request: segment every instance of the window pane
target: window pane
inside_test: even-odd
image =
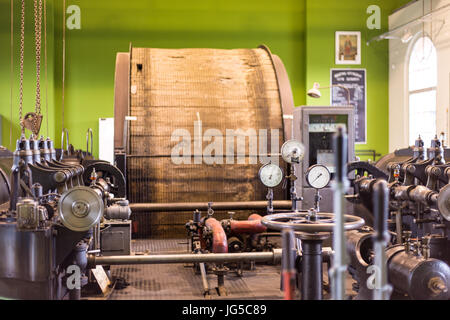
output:
[[[437,60],[435,47],[429,37],[420,37],[415,43],[412,50],[409,63],[409,91],[433,87],[437,85]]]
[[[420,135],[424,141],[425,146],[429,146],[431,139],[436,135],[436,90],[429,91],[411,94],[410,93],[409,102],[409,141],[410,145],[414,144],[415,140]]]

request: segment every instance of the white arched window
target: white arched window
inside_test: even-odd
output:
[[[431,139],[436,135],[436,97],[437,75],[437,59],[436,50],[434,45],[430,38],[426,36],[421,36],[414,42],[410,56],[409,63],[409,142],[412,146],[419,135],[424,139],[425,147],[429,145]]]

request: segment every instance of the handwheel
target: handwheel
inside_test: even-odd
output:
[[[311,214],[303,212],[293,212],[289,213],[281,213],[264,216],[261,221],[268,229],[280,230],[287,228],[291,228],[295,231],[308,232],[308,233],[321,232],[332,232],[334,227],[335,220],[334,219],[335,215],[331,213],[321,213]],[[345,222],[343,227],[346,231],[362,227],[365,223],[364,219],[351,215],[344,215]]]

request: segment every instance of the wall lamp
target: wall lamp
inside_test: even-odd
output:
[[[315,82],[313,86],[314,87],[309,90],[308,89],[307,95],[313,98],[319,98],[321,97],[321,93],[319,89],[326,89],[334,87],[338,87],[343,89],[346,90],[347,94],[347,99],[348,105],[352,105],[350,103],[350,91],[347,87],[340,85],[334,85],[322,87],[320,87],[319,83]]]

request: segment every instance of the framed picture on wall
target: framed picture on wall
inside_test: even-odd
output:
[[[335,64],[348,65],[357,65],[361,64],[361,33],[358,31],[335,31]]]

